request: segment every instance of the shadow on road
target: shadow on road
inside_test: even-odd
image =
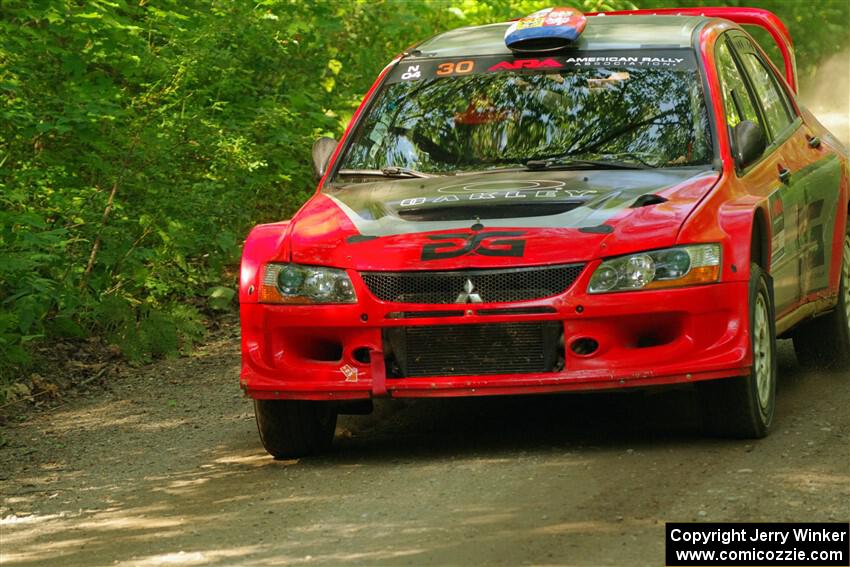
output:
[[[646,446],[686,442],[707,444],[728,442],[707,437],[701,426],[701,407],[695,389],[688,385],[628,391],[553,395],[378,401],[373,416],[342,416],[335,446],[336,453],[319,460],[323,464],[336,460],[409,457],[427,460],[440,455],[450,455],[591,447]],[[782,405],[785,397],[804,387],[808,373],[798,365],[790,341],[781,341],[779,352],[779,369],[778,404]],[[777,420],[782,420],[781,409]]]
[[[838,373],[813,373],[800,370],[787,343],[781,345],[779,419],[774,435],[758,443],[710,439],[700,431],[698,400],[689,388],[595,394],[381,402],[375,416],[342,418],[333,453],[292,462],[272,460],[260,447],[248,403],[220,387],[233,377],[229,365],[213,388],[201,372],[175,385],[162,385],[161,368],[140,379],[149,397],[133,401],[123,394],[59,412],[21,432],[21,444],[35,449],[31,464],[2,479],[2,565],[238,565],[488,564],[655,565],[663,560],[663,521],[788,519],[830,520],[844,514],[848,495],[848,464],[835,447],[846,449],[847,416],[839,399],[846,399],[849,381]]]

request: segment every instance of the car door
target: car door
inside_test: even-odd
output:
[[[750,39],[742,34],[735,34],[733,38],[734,48],[748,77],[773,138],[782,142],[783,166],[787,171],[785,184],[789,187],[781,194],[788,196],[787,203],[783,203],[786,214],[791,214],[797,224],[797,237],[798,255],[795,261],[799,276],[801,296],[810,300],[814,294],[827,288],[838,206],[841,166],[837,156],[825,150],[802,122],[785,86]]]
[[[741,121],[748,120],[760,125],[767,139],[767,147],[762,157],[744,169],[735,172],[746,189],[760,198],[768,199],[772,237],[771,248],[772,252],[770,272],[774,281],[774,294],[776,311],[778,315],[794,307],[800,300],[802,293],[799,277],[796,217],[785,208],[796,200],[792,196],[792,187],[783,181],[781,174],[787,169],[781,141],[771,137],[771,132],[751,85],[731,44],[733,37],[728,31],[719,38],[715,47],[715,61],[721,88],[725,114],[731,142],[735,146],[730,131]]]

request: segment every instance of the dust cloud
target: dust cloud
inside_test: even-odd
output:
[[[810,79],[801,81],[800,100],[804,106],[810,110],[824,126],[832,132],[846,147],[850,147],[850,50],[833,55],[821,64],[814,76]]]

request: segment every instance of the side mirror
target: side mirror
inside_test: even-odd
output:
[[[736,125],[733,130],[735,160],[739,168],[745,168],[760,158],[766,149],[766,142],[764,133],[761,127],[756,123],[748,120],[744,120]]]
[[[337,145],[337,141],[328,137],[321,137],[312,145],[312,151],[313,173],[316,180],[322,179],[327,170],[329,161]]]

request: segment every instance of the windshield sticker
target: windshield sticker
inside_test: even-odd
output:
[[[696,64],[693,51],[689,49],[646,49],[626,51],[578,51],[563,55],[535,58],[506,55],[429,60],[413,59],[399,64],[387,79],[387,83],[392,83],[441,78],[452,78],[466,76],[472,74],[485,74],[503,72],[555,72],[561,70],[592,67],[625,69],[634,68],[661,68],[679,70],[694,69]]]
[[[502,61],[488,68],[488,71],[515,71],[525,69],[557,69],[565,67],[556,60],[551,58],[546,59],[519,59],[511,61]]]
[[[421,78],[420,65],[408,65],[407,70],[400,76],[404,80],[408,80],[417,79]]]
[[[566,59],[565,63],[569,65],[580,66],[597,66],[607,64],[613,64],[627,66],[650,67],[667,67],[680,65],[685,61],[685,57],[631,57],[570,57]]]
[[[475,62],[471,60],[462,60],[464,61],[452,62],[447,62],[439,64],[437,67],[436,76],[446,76],[456,74],[461,75],[470,73],[474,70]]]

